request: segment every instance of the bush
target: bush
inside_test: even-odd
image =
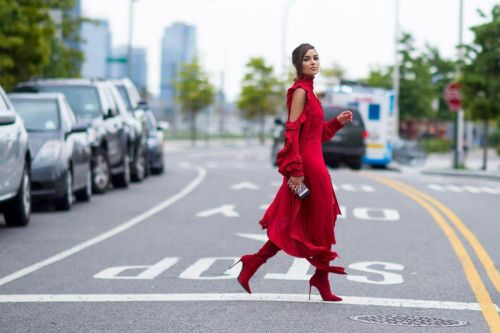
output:
[[[433,138],[428,138],[430,139],[426,139],[422,140],[421,144],[424,150],[428,153],[438,153],[449,152],[452,148],[452,140]]]

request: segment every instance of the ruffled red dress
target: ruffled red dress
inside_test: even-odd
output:
[[[337,216],[341,213],[332,185],[330,176],[325,164],[322,152],[322,142],[330,140],[343,125],[335,118],[329,121],[325,121],[323,108],[313,91],[313,79],[298,79],[288,91],[287,96],[288,118],[289,118],[293,94],[298,87],[306,90],[306,103],[303,111],[297,120],[292,122],[288,120],[285,125],[285,145],[277,156],[278,171],[283,175],[283,181],[274,199],[259,222],[263,229],[267,229],[268,239],[290,255],[306,259],[317,268],[340,274],[345,274],[344,267],[330,266],[328,262],[338,257],[337,253],[331,250],[331,246],[336,243],[334,229]],[[290,176],[304,176],[304,182],[311,192],[304,200],[296,196],[287,185]]]

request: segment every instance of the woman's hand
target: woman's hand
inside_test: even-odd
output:
[[[344,111],[337,116],[337,120],[343,125],[347,123],[348,122],[352,121],[352,112],[350,111]]]
[[[295,192],[299,187],[302,182],[304,181],[304,177],[302,176],[299,177],[293,176],[292,175],[288,181],[288,185],[291,190]]]

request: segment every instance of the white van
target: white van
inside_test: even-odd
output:
[[[350,85],[342,84],[333,87],[325,93],[325,98],[326,104],[336,106],[356,108],[361,114],[368,134],[365,140],[366,146],[366,152],[363,158],[363,163],[372,166],[386,167],[392,161],[394,144],[397,137],[394,108],[394,91],[380,88],[366,87],[354,84]]]

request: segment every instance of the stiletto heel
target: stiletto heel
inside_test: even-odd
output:
[[[230,269],[234,267],[234,266],[240,262],[241,262],[241,257],[239,260],[234,263],[230,266],[227,268]]]
[[[313,285],[309,284],[309,300],[310,302],[311,294],[311,290],[312,286]]]

